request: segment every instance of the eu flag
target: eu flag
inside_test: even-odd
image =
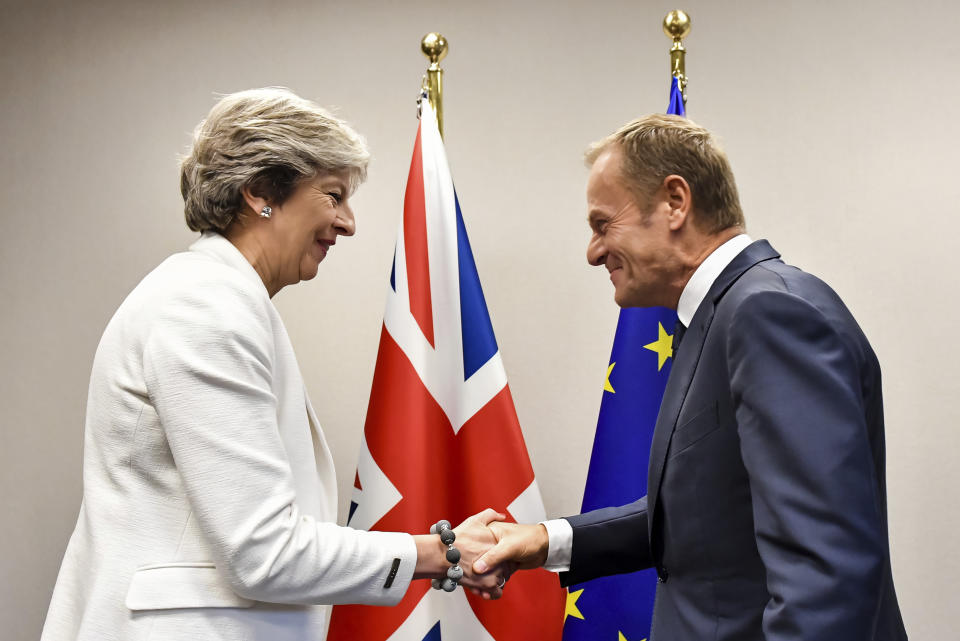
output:
[[[686,116],[685,107],[685,98],[680,87],[679,80],[677,77],[673,77],[672,79],[669,103],[667,113],[682,116]]]
[[[664,308],[627,308],[621,310],[607,373],[582,506],[582,512],[630,503],[647,494],[647,465],[654,427],[672,362],[671,334],[677,320],[676,311]],[[657,577],[654,569],[602,578],[569,587],[563,637],[564,641],[643,641],[649,636]],[[668,114],[685,115],[685,105],[678,79],[673,77]]]

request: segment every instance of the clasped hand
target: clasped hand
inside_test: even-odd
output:
[[[468,518],[455,528],[456,546],[461,552],[460,564],[465,574],[459,583],[484,599],[497,599],[502,596],[505,584],[516,570],[539,568],[546,562],[549,540],[545,527],[539,524],[505,523],[506,515],[489,508]]]

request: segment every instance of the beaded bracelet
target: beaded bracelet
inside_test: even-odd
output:
[[[453,565],[446,572],[446,578],[442,579],[432,579],[431,584],[434,589],[441,589],[447,592],[453,592],[456,588],[463,575],[463,570],[458,564],[461,557],[460,551],[453,544],[456,538],[456,536],[449,521],[445,520],[440,520],[430,528],[430,534],[439,534],[441,540],[443,544],[448,546],[445,557]]]

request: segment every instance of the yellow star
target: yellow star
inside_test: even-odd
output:
[[[658,371],[660,371],[667,359],[673,355],[672,344],[672,335],[667,334],[661,323],[658,323],[658,340],[643,347],[657,353],[658,357]]]
[[[618,641],[627,641],[626,637],[622,634],[624,633],[618,631]],[[643,639],[642,641],[647,641],[647,639]]]
[[[582,589],[573,592],[568,592],[566,601],[566,605],[564,617],[564,623],[566,620],[567,616],[573,616],[582,620],[585,618],[576,605],[576,603],[584,590]]]
[[[604,385],[604,391],[609,391],[607,392],[616,393],[610,382],[610,376],[616,363],[612,362],[608,367],[606,379]]]

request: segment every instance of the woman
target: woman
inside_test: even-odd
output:
[[[285,89],[243,91],[223,98],[196,130],[192,149],[181,165],[181,183],[187,225],[203,236],[186,252],[169,257],[134,289],[108,324],[95,356],[89,392],[85,436],[83,504],[60,571],[43,634],[43,640],[244,639],[323,639],[330,605],[338,603],[396,604],[414,578],[441,578],[449,567],[439,536],[359,531],[336,526],[336,481],[330,452],[306,394],[290,341],[271,299],[282,287],[311,279],[337,239],[356,231],[348,198],[364,178],[369,155],[362,139],[344,123]],[[497,598],[504,577],[469,575],[470,562],[492,537],[485,524],[501,516],[489,509],[456,529],[466,584]]]

